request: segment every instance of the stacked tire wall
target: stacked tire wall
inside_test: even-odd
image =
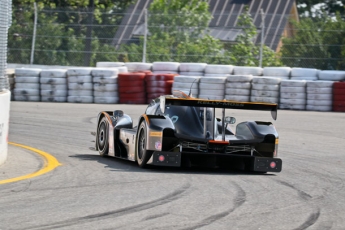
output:
[[[333,111],[341,112],[345,112],[345,82],[335,82],[333,85]]]

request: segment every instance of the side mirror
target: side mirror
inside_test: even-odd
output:
[[[225,123],[230,124],[235,124],[236,122],[236,118],[234,117],[230,117],[228,116],[224,118]]]

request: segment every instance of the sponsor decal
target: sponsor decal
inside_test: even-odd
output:
[[[160,150],[161,150],[162,147],[162,143],[160,141],[156,141],[158,142],[155,142],[155,149]]]
[[[217,101],[197,101],[197,104],[208,105],[212,105],[210,106],[214,105],[229,106],[235,106],[242,107],[245,105],[242,103],[227,102]]]

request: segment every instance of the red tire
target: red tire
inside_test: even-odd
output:
[[[146,92],[149,93],[160,93],[167,94],[171,94],[171,87],[163,87],[165,88],[161,87],[162,88],[156,87],[152,87],[150,88],[146,88]]]
[[[341,101],[335,100],[333,102],[333,106],[345,107],[345,101]]]
[[[334,82],[333,87],[335,89],[341,89],[345,90],[345,82]]]
[[[139,73],[135,72],[137,73],[119,73],[118,76],[118,80],[122,81],[123,80],[127,81],[138,80],[144,80],[146,75],[145,73]]]
[[[147,74],[145,80],[148,81],[166,81],[173,80],[175,75],[177,74]]]
[[[132,80],[132,81],[121,79],[123,80],[118,79],[118,86],[121,87],[130,87],[134,86],[139,87],[145,87],[145,81],[143,80]]]
[[[136,93],[145,92],[145,87],[141,86],[135,87],[137,86],[134,86],[130,87],[119,87],[118,90],[120,93]]]
[[[146,81],[146,84],[147,88],[154,87],[168,87],[166,86],[172,87],[173,81],[169,80],[167,81]]]
[[[333,101],[345,101],[345,93],[344,95],[340,95],[336,94],[334,95],[333,96]]]
[[[144,92],[127,93],[126,93],[120,92],[119,96],[121,100],[122,99],[136,99],[140,98],[138,99],[146,98],[146,93]]]
[[[333,95],[345,95],[345,88],[334,88],[333,91]]]

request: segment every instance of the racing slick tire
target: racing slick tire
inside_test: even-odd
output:
[[[109,146],[108,137],[108,125],[107,121],[105,117],[103,117],[100,122],[98,126],[97,137],[97,148],[99,152],[100,155],[105,157],[106,156],[108,155]]]
[[[139,130],[138,135],[136,142],[136,157],[139,167],[143,168],[147,166],[146,164],[150,158],[152,154],[152,151],[146,150],[146,143],[147,131],[147,127],[145,121],[141,122],[139,127],[138,130]]]

